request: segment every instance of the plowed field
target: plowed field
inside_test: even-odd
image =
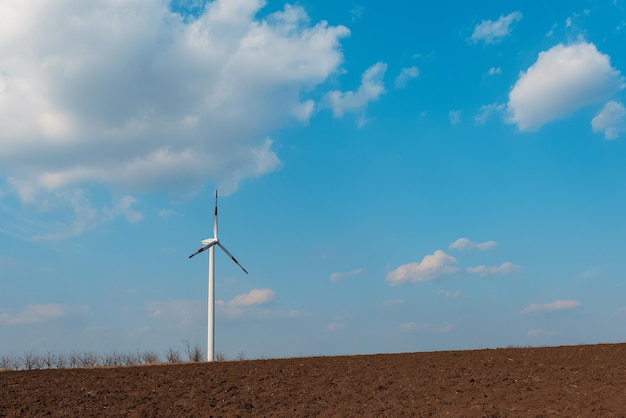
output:
[[[315,416],[358,417],[382,416],[393,417],[414,416],[463,417],[624,417],[626,413],[626,344],[592,345],[537,348],[520,348],[330,357],[321,357],[143,366],[135,367],[0,372],[0,416],[126,416],[135,417],[274,416],[294,417]]]

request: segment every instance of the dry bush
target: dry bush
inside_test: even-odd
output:
[[[166,358],[168,362],[173,363],[178,363],[182,361],[181,355],[179,351],[170,347],[168,347],[168,349],[166,353]]]
[[[160,361],[159,355],[155,352],[154,351],[146,350],[141,354],[141,358],[144,364],[152,364],[159,363]]]
[[[193,347],[189,341],[189,340],[186,339],[183,341],[187,351],[188,359],[191,362],[199,362],[203,360],[204,356],[203,352],[199,345],[199,344],[196,343]]]
[[[4,355],[0,357],[0,370],[18,370],[20,366],[20,360],[14,356],[12,355]]]
[[[97,354],[93,352],[86,352],[79,355],[79,366],[84,368],[87,367],[94,367],[98,365],[99,365],[99,360],[100,356]]]
[[[44,363],[43,359],[36,353],[31,351],[24,354],[22,358],[22,365],[25,370],[37,370],[41,369]]]
[[[242,361],[246,360],[246,355],[245,351],[241,350],[242,351],[239,351],[236,358],[238,361]]]
[[[215,361],[222,362],[227,360],[227,357],[225,353],[221,352],[217,352],[215,355]]]
[[[116,352],[112,352],[112,353],[105,354],[102,358],[102,362],[104,366],[111,367],[118,367],[123,365],[122,355]]]

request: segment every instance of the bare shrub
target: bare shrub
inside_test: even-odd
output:
[[[56,366],[57,362],[56,361],[56,357],[57,357],[52,351],[48,351],[46,355],[43,358],[43,362],[46,368],[50,369]]]
[[[68,361],[67,357],[63,354],[59,354],[55,356],[54,360],[55,362],[54,367],[58,369],[63,369],[67,368]]]
[[[168,347],[166,354],[166,358],[168,362],[173,363],[178,363],[182,361],[180,351],[172,348],[173,347]]]
[[[79,366],[82,367],[94,367],[98,365],[99,359],[99,355],[93,352],[86,352],[79,355]]]
[[[127,366],[132,366],[137,365],[141,363],[141,358],[139,354],[131,353],[126,353],[128,354],[123,354],[121,355],[122,359],[122,365]]]
[[[186,348],[188,359],[191,362],[199,362],[203,360],[204,356],[203,352],[199,345],[199,344],[196,343],[193,347],[189,341],[189,340],[185,339],[184,344]]]
[[[0,357],[0,370],[18,370],[19,368],[19,359],[12,355],[4,355]]]
[[[73,351],[73,352],[69,354],[68,363],[69,368],[76,368],[80,367],[81,358],[81,354],[75,351]]]
[[[22,363],[25,370],[37,370],[41,369],[44,363],[43,359],[36,353],[31,351],[24,354],[22,358]]]
[[[102,362],[104,366],[111,367],[118,367],[123,365],[122,357],[119,353],[115,352],[111,352],[113,353],[108,353],[103,356],[102,358]]]
[[[245,351],[241,350],[240,350],[237,355],[237,359],[238,361],[242,361],[246,360],[246,355]]]
[[[227,357],[225,353],[221,352],[218,351],[215,355],[215,361],[222,362],[227,360]]]
[[[159,356],[156,352],[148,350],[145,350],[141,355],[142,360],[144,364],[151,364],[158,363],[160,360]]]

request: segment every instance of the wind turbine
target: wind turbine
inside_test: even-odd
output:
[[[214,301],[214,276],[215,270],[214,255],[215,245],[219,246],[247,275],[249,273],[224,246],[218,239],[218,228],[217,224],[218,212],[218,204],[217,206],[218,193],[216,188],[215,197],[215,205],[213,230],[214,238],[205,239],[201,241],[203,246],[197,251],[189,256],[190,259],[196,255],[208,249],[209,253],[208,293],[208,324],[207,347],[207,361],[212,362],[214,359]]]

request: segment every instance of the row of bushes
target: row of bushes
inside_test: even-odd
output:
[[[131,353],[121,353],[115,352],[104,354],[100,354],[93,352],[74,352],[67,354],[57,354],[51,351],[44,354],[31,351],[20,356],[10,355],[0,355],[0,371],[80,368],[97,367],[116,367],[142,365],[163,363],[199,362],[206,359],[203,351],[198,344],[193,345],[185,339],[183,351],[170,347],[166,350],[164,362],[157,352],[148,350]],[[218,351],[215,356],[215,361],[227,361],[226,356]],[[245,360],[245,354],[241,351],[237,356],[237,360]]]

